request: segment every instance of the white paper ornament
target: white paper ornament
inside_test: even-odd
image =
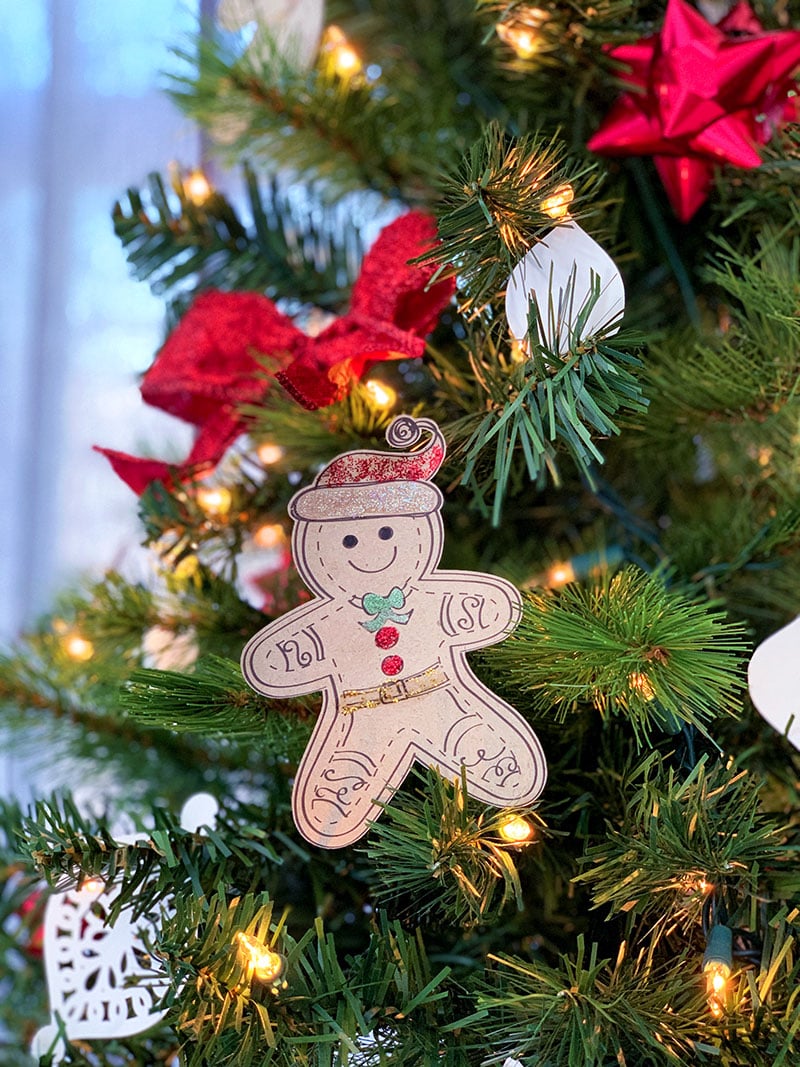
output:
[[[527,349],[530,300],[535,297],[539,315],[538,338],[540,343],[561,354],[569,350],[570,337],[574,335],[578,318],[599,280],[600,295],[580,330],[578,341],[595,336],[601,329],[607,334],[616,333],[619,327],[607,328],[621,317],[625,306],[625,294],[621,275],[610,256],[584,231],[573,221],[557,226],[528,252],[514,269],[508,281],[506,295],[506,313],[510,331],[523,348]]]
[[[755,651],[748,666],[748,679],[750,695],[754,705],[765,720],[779,733],[786,736],[795,748],[800,749],[800,616],[788,625],[769,637]]]
[[[292,787],[294,823],[307,841],[324,848],[342,848],[362,838],[417,761],[453,778],[466,774],[470,797],[500,807],[523,807],[536,801],[546,782],[546,760],[537,736],[523,716],[475,677],[465,653],[500,642],[512,631],[521,616],[521,596],[512,584],[492,574],[438,569],[443,546],[442,494],[431,480],[444,459],[445,442],[433,420],[398,416],[385,434],[395,453],[361,450],[337,456],[288,505],[294,524],[292,557],[313,598],[269,624],[248,642],[241,657],[244,677],[257,691],[276,698],[322,691],[322,709]],[[424,447],[413,450],[425,433],[430,436]]]
[[[131,920],[130,911],[123,911],[113,926],[106,925],[106,919],[119,893],[119,886],[106,887],[93,879],[81,888],[51,895],[46,908],[44,924],[44,954],[50,1009],[61,1021],[64,1033],[70,1041],[128,1037],[145,1031],[161,1021],[165,1013],[153,1008],[167,987],[159,964],[148,955],[143,938],[150,924],[144,919]],[[51,1024],[36,1034],[32,1046],[33,1055],[41,1056],[53,1049],[53,1063],[59,1063],[64,1053],[57,1025]]]
[[[324,21],[324,0],[220,0],[217,10],[218,21],[226,30],[237,31],[255,22],[257,29],[252,47],[268,48],[263,41],[259,41],[258,28],[264,28],[279,54],[295,67],[302,70],[312,66],[318,52]]]
[[[46,906],[44,920],[43,951],[51,1015],[55,1021],[39,1030],[32,1040],[31,1053],[38,1058],[51,1052],[54,1065],[62,1062],[66,1041],[123,1038],[143,1033],[160,1023],[166,1012],[154,1010],[168,983],[158,961],[149,956],[144,940],[154,930],[153,923],[142,917],[133,920],[131,910],[123,909],[112,927],[105,923],[121,890],[121,881],[107,886],[101,879],[90,879],[80,888],[50,895]],[[188,799],[181,810],[181,826],[194,834],[203,827],[214,828],[219,805],[212,795],[199,792]],[[120,843],[134,844],[141,834],[118,835]]]
[[[216,828],[216,819],[219,809],[218,801],[213,795],[206,793],[198,793],[193,795],[185,802],[181,811],[180,822],[183,829],[191,833],[197,833],[204,827],[212,830]]]

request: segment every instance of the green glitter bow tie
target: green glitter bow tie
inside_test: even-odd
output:
[[[362,608],[368,614],[376,617],[360,623],[364,628],[373,633],[380,629],[388,620],[402,624],[407,623],[410,617],[410,613],[402,614],[395,610],[405,607],[405,595],[399,587],[393,587],[387,596],[383,596],[373,593],[366,593],[362,599]]]

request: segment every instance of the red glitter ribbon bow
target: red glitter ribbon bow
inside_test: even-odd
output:
[[[210,473],[234,439],[245,430],[246,422],[237,409],[261,401],[269,387],[259,356],[269,356],[277,368],[274,376],[300,404],[312,411],[342,398],[375,360],[421,357],[425,338],[455,291],[452,278],[429,285],[435,268],[409,264],[435,243],[436,221],[421,212],[410,212],[384,228],[366,256],[352,291],[350,310],[312,338],[304,333],[266,297],[257,293],[210,290],[198,296],[165,343],[141,383],[143,400],[198,427],[199,432],[187,459],[176,468],[160,461],[140,458],[105,448],[96,448],[109,459],[115,472],[138,494],[154,480],[166,481]]]
[[[797,117],[796,103],[789,95],[795,84],[792,76],[800,63],[800,31],[765,32],[747,2],[741,2],[715,27],[684,0],[669,0],[662,32],[610,50],[610,55],[630,68],[623,77],[633,90],[622,95],[588,145],[589,149],[603,155],[652,155],[674,210],[682,221],[688,221],[707,198],[715,164],[728,163],[744,168],[755,168],[762,162],[755,145],[766,143],[781,124]]]

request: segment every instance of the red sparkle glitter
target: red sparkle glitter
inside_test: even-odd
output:
[[[375,635],[375,644],[382,649],[387,650],[395,646],[399,639],[399,632],[395,627],[385,626],[379,629]]]
[[[403,659],[395,654],[394,656],[388,656],[381,662],[381,669],[384,674],[390,676],[394,676],[400,673],[403,668]]]

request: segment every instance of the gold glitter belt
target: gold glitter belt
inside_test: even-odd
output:
[[[366,689],[342,691],[339,711],[344,714],[350,714],[359,710],[374,708],[408,699],[429,692],[446,684],[449,680],[441,664],[437,663],[409,677],[388,681],[378,686]]]

